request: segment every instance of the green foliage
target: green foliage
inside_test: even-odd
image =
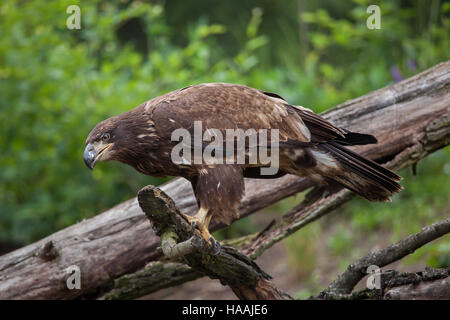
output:
[[[321,228],[320,224],[312,224],[307,226],[300,232],[294,234],[288,238],[287,238],[285,242],[288,254],[288,262],[295,268],[293,268],[298,276],[309,280],[317,265],[317,254],[318,248],[321,244],[320,242]]]
[[[257,34],[262,12],[256,10],[247,27],[247,44],[236,56],[215,58],[214,43],[210,37],[227,31],[223,25],[198,23],[189,30],[189,42],[184,47],[172,44],[170,27],[165,23],[162,6],[134,2],[127,6],[120,6],[116,3],[97,1],[82,4],[82,30],[69,30],[65,28],[66,8],[74,2],[67,1],[42,2],[38,1],[5,1],[0,7],[0,28],[7,31],[8,36],[0,38],[0,106],[1,114],[0,143],[2,152],[0,162],[3,169],[0,173],[0,240],[24,243],[38,239],[56,230],[91,216],[133,196],[139,188],[148,183],[158,183],[162,180],[145,177],[120,164],[100,164],[92,173],[85,168],[82,159],[85,138],[94,125],[102,119],[125,111],[151,98],[181,87],[195,83],[219,81],[238,82],[257,62],[255,50],[266,43],[265,38]],[[133,43],[119,41],[117,34],[123,24],[137,17],[144,27],[151,50],[145,55],[134,47]]]

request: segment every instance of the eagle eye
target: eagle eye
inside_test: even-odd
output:
[[[101,138],[103,141],[108,141],[110,138],[110,134],[108,133],[104,133]]]

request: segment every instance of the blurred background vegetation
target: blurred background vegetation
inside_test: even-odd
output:
[[[42,1],[38,0],[20,1],[3,0],[0,4],[0,174],[0,246],[4,252],[29,243],[83,219],[90,217],[132,197],[145,184],[157,184],[164,181],[140,175],[127,166],[113,163],[99,164],[95,171],[88,171],[82,160],[85,138],[93,126],[102,119],[121,113],[151,98],[188,85],[205,82],[224,82],[239,83],[280,94],[292,103],[307,106],[318,112],[415,74],[450,58],[450,3],[437,0],[409,0],[375,1],[364,0],[270,1],[231,0],[161,1]],[[375,246],[396,240],[448,215],[450,208],[450,151],[448,147],[420,162],[417,177],[408,170],[403,171],[405,190],[394,198],[392,205],[370,203],[357,199],[329,217],[295,234],[285,242],[288,262],[299,276],[310,280],[299,296],[314,291],[317,284],[317,252],[325,248],[331,264],[340,270],[353,259]],[[448,236],[418,251],[403,263],[422,261],[431,266],[450,266],[450,240]],[[260,227],[257,218],[250,217],[221,232],[220,237],[236,236],[255,231]],[[70,30],[66,28],[67,6],[77,3],[81,9],[81,30]],[[368,4],[378,4],[381,8],[381,30],[369,30],[366,26]],[[284,212],[301,200],[302,193],[265,210],[270,217]]]

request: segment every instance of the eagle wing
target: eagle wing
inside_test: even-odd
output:
[[[211,83],[192,86],[172,92],[147,102],[144,107],[145,112],[150,113],[155,122],[156,127],[160,129],[162,135],[170,135],[173,129],[182,128],[193,130],[194,121],[201,121],[204,130],[212,128],[221,130],[230,129],[241,129],[245,130],[252,129],[278,129],[280,141],[293,140],[303,142],[310,142],[312,134],[295,108],[289,108],[285,102],[280,99],[269,96],[263,92],[246,86],[221,83]]]

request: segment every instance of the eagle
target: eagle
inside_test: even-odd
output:
[[[203,238],[220,252],[220,244],[210,235],[209,226],[212,217],[228,226],[237,215],[237,207],[244,193],[244,177],[267,179],[290,174],[308,178],[321,185],[340,185],[371,201],[390,201],[392,195],[403,189],[399,182],[402,178],[391,171],[351,150],[347,146],[378,143],[373,135],[353,132],[337,126],[307,108],[290,104],[279,95],[242,85],[222,83],[207,83],[186,87],[149,100],[129,111],[102,121],[96,125],[88,135],[84,152],[84,162],[92,170],[98,161],[117,161],[130,165],[141,173],[152,176],[182,176],[191,182],[199,209],[195,216],[185,215],[186,220],[198,229]],[[181,142],[173,139],[173,133],[179,129],[194,133],[196,123],[201,123],[201,133],[221,133],[226,136],[226,130],[253,130],[258,133],[265,129],[270,131],[265,145],[258,139],[256,144],[244,146],[245,160],[258,148],[263,148],[272,155],[276,153],[278,161],[276,172],[268,175],[261,170],[271,165],[266,162],[257,161],[193,161],[189,154],[180,161],[173,161],[173,150]],[[223,155],[224,150],[237,144],[226,144],[219,141],[211,155]],[[185,143],[193,152],[206,150],[204,141],[197,143]],[[278,138],[277,145],[271,143],[275,130]],[[210,134],[211,142],[219,136]],[[250,140],[250,135],[243,138]]]

